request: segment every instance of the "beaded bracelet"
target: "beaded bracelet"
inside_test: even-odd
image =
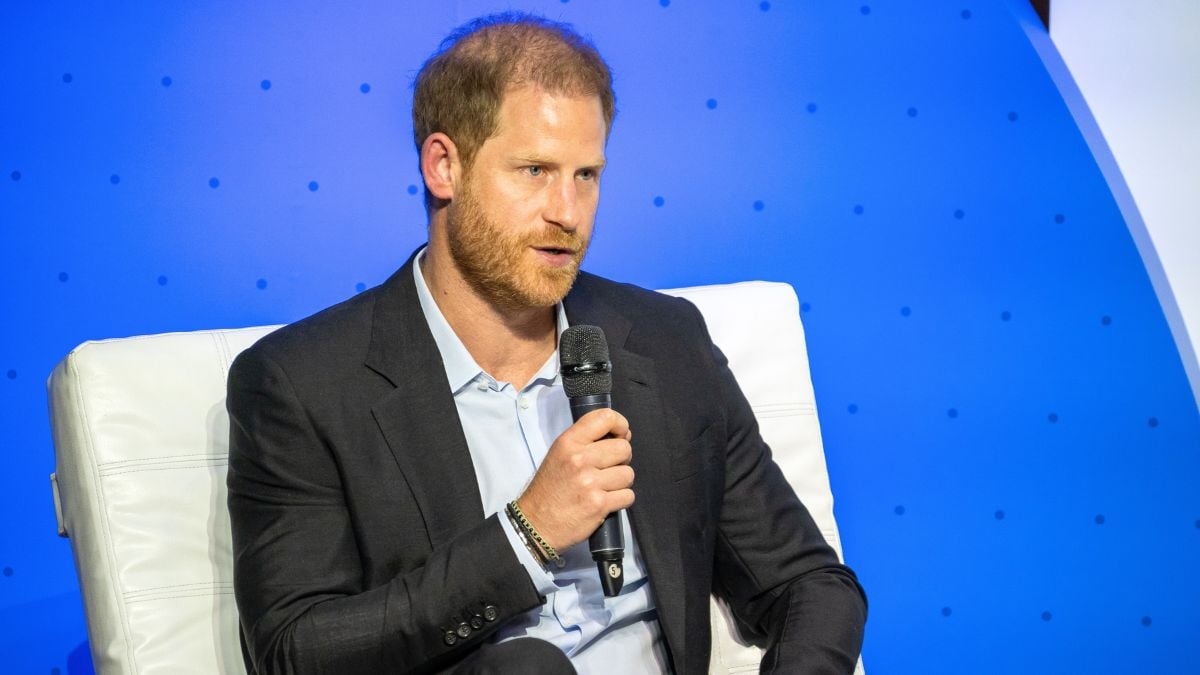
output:
[[[548,561],[542,551],[533,544],[522,527],[512,515],[510,510],[506,508],[505,513],[507,519],[521,542],[533,558],[544,570],[549,562]]]
[[[565,562],[554,547],[544,540],[521,510],[515,499],[506,506],[509,517],[516,521],[522,531],[537,544],[537,548],[541,550],[543,562],[547,560],[553,561],[558,568],[564,567]]]

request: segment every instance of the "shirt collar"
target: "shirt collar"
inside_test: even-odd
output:
[[[491,378],[475,361],[444,317],[425,281],[420,267],[427,249],[423,248],[416,256],[413,265],[414,279],[422,312],[441,355],[451,392],[455,395],[465,386],[473,381],[481,374]],[[541,381],[545,383],[555,383],[559,381],[557,349],[535,375],[530,384]],[[568,327],[565,310],[561,301],[556,306],[557,337]]]

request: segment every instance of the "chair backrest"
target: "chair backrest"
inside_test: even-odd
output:
[[[228,445],[228,420],[224,405],[226,376],[233,357],[275,327],[155,335],[83,343],[57,366],[48,381],[57,470],[52,477],[60,534],[70,537],[83,598],[94,664],[99,673],[244,673],[232,583],[232,554],[225,485]],[[795,293],[785,284],[749,282],[663,291],[689,299],[699,307],[753,407],[778,462],[831,545],[841,554]],[[736,640],[726,609],[714,601],[712,674],[749,672],[758,669],[759,651]]]

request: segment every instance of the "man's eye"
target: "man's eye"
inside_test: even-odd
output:
[[[594,180],[596,176],[596,172],[590,169],[586,169],[579,172],[579,177],[584,180]]]
[[[530,166],[526,168],[530,175],[534,177],[538,177],[542,175],[544,171],[543,167],[537,166]]]

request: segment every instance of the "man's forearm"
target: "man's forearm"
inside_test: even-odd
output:
[[[866,598],[852,571],[841,566],[815,570],[791,585],[771,608],[771,631],[766,652],[763,657],[761,673],[849,674],[854,671],[861,650],[866,616]]]

